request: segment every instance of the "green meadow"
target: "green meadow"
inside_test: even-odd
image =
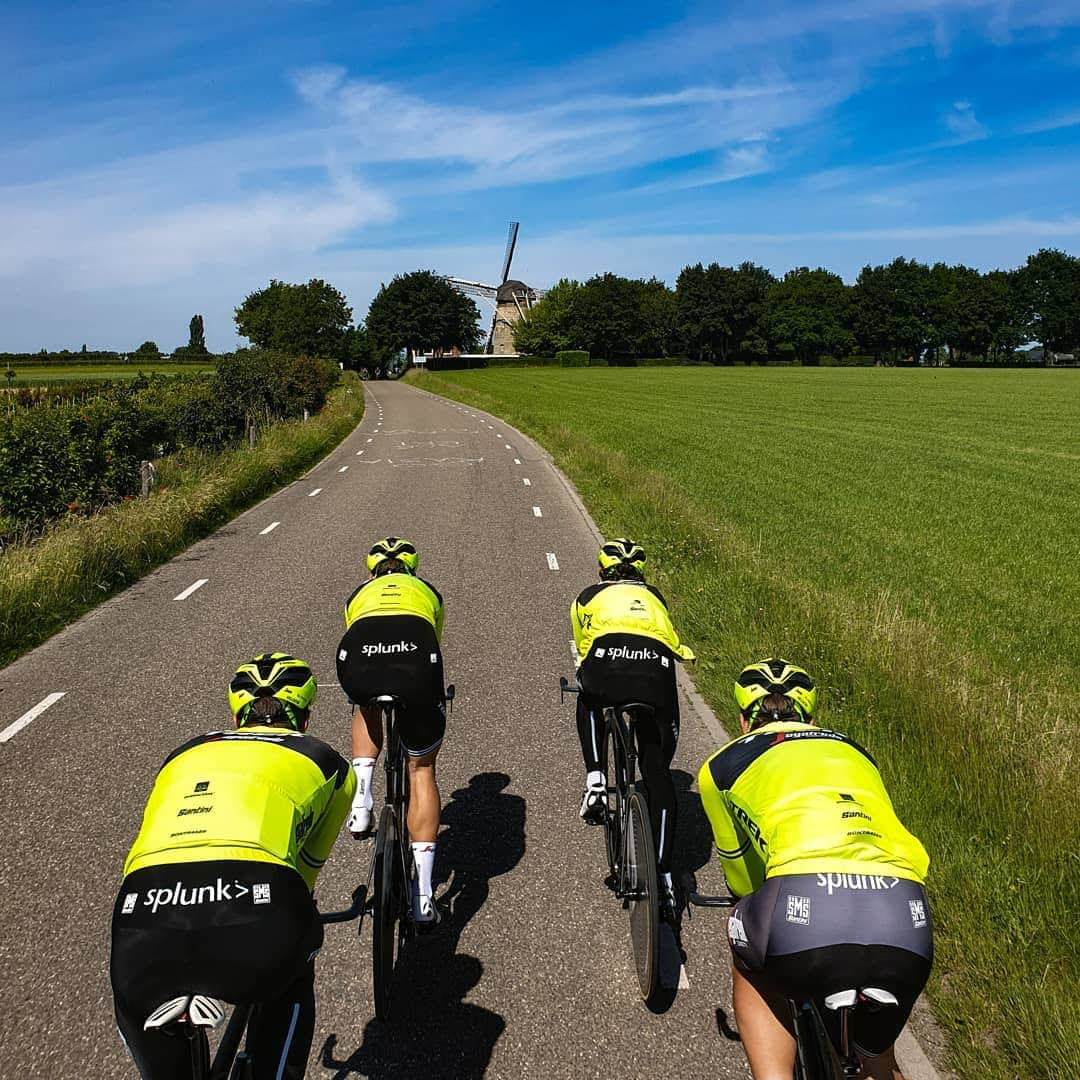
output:
[[[1076,694],[1080,672],[1080,371],[739,368],[497,369],[409,376],[419,385],[496,413],[540,441],[572,480],[604,533],[633,535],[647,546],[653,579],[667,592],[680,630],[701,658],[693,677],[720,717],[732,719],[731,678],[748,660],[779,653],[808,667],[821,687],[820,722],[851,733],[876,755],[903,821],[923,840],[930,852],[937,958],[929,995],[949,1041],[951,1064],[964,1078],[1051,1080],[1072,1074],[1080,1055],[1080,933],[1080,800],[1076,795]]]
[[[14,365],[16,375],[10,385],[14,387],[37,386],[88,381],[133,379],[140,374],[191,374],[203,371],[214,371],[214,364],[173,364],[162,362],[142,366],[134,364],[98,365],[44,365],[35,367]],[[9,385],[4,377],[4,370],[0,367],[0,389]]]

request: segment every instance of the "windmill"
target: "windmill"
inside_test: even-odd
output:
[[[491,305],[492,314],[484,351],[489,354],[516,354],[513,342],[513,329],[531,307],[546,294],[546,290],[531,288],[523,282],[509,277],[519,228],[519,222],[510,222],[500,282],[497,286],[448,276],[444,278],[462,293],[483,299]]]

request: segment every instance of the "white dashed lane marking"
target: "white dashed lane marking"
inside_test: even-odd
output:
[[[373,440],[374,439],[369,437],[366,441],[368,442],[366,443],[371,443]]]
[[[346,465],[339,468],[338,473],[342,473],[348,470],[349,467],[350,466]]]
[[[66,692],[53,692],[32,708],[0,732],[0,744],[9,740],[64,696]]]
[[[514,459],[514,464],[518,465],[522,465],[521,459],[517,458]]]
[[[559,570],[559,565],[555,553],[549,552],[546,555],[549,568],[553,571]]]
[[[540,506],[533,506],[532,509],[533,515],[538,518],[543,517],[542,512]]]
[[[174,601],[181,601],[185,600],[207,583],[209,579],[199,579],[189,586],[180,593],[174,597]]]
[[[275,529],[280,525],[280,521],[275,521],[262,530],[260,531],[259,535],[267,535]]]
[[[356,452],[356,456],[360,456],[364,454],[365,450],[359,450]]]
[[[308,497],[313,497],[318,495],[324,489],[320,487],[315,489],[308,493]]]
[[[526,486],[531,486],[531,480],[528,478],[523,478],[523,484]]]
[[[512,448],[511,444],[504,444],[506,449],[512,449]]]

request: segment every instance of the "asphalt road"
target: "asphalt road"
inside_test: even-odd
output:
[[[704,911],[682,926],[683,965],[669,941],[671,999],[666,1012],[650,1013],[637,998],[625,916],[602,884],[603,835],[577,821],[582,769],[570,702],[560,705],[556,678],[573,673],[567,605],[595,575],[595,534],[575,498],[541,449],[499,421],[398,383],[375,383],[363,423],[310,474],[249,511],[0,673],[0,730],[60,692],[64,695],[0,744],[0,828],[5,848],[0,874],[0,1077],[109,1078],[135,1075],[113,1027],[107,969],[109,919],[122,865],[154,773],[174,745],[227,721],[226,686],[235,665],[259,651],[283,648],[310,661],[321,680],[311,731],[348,753],[347,709],[333,669],[343,602],[363,576],[362,555],[373,539],[393,532],[411,538],[421,553],[421,573],[440,587],[446,602],[445,671],[459,692],[438,766],[444,809],[436,876],[453,915],[442,929],[418,941],[402,965],[393,1019],[385,1026],[372,1018],[369,932],[358,942],[354,924],[330,926],[318,969],[318,1017],[309,1077],[707,1077],[749,1076],[739,1045],[725,1031],[730,1013],[722,915]],[[689,786],[697,767],[719,740],[706,719],[684,700],[683,731],[674,767],[682,802],[676,867],[697,870],[704,889],[720,890],[703,813]],[[316,890],[322,908],[346,907],[351,889],[366,875],[371,846],[342,837]]]

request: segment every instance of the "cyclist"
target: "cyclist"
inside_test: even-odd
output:
[[[590,824],[602,824],[606,797],[606,784],[600,761],[604,708],[638,701],[653,707],[653,720],[636,724],[641,773],[647,790],[665,918],[674,918],[675,902],[670,866],[677,813],[676,791],[669,772],[679,733],[679,709],[676,685],[676,661],[695,659],[692,651],[680,643],[661,592],[644,580],[645,551],[639,544],[623,537],[604,542],[598,553],[601,582],[586,587],[571,605],[571,626],[580,664],[578,675],[577,725],[587,777],[579,815]]]
[[[119,1029],[143,1080],[171,1080],[192,1075],[187,1041],[143,1026],[151,1012],[180,996],[206,995],[231,1003],[260,1003],[251,1025],[255,1078],[303,1078],[314,1028],[314,958],[322,944],[322,927],[311,891],[347,814],[355,783],[349,763],[328,745],[305,733],[317,686],[310,667],[286,653],[262,654],[237,669],[228,694],[236,730],[211,732],[192,739],[169,755],[156,777],[137,838],[128,855],[112,921],[111,977]]]
[[[339,645],[337,663],[339,679],[353,706],[352,748],[357,790],[347,826],[358,839],[370,834],[373,821],[372,781],[375,763],[383,743],[381,708],[369,704],[377,695],[395,695],[403,703],[398,719],[400,739],[407,753],[409,780],[408,830],[417,871],[412,900],[414,917],[419,924],[437,922],[440,914],[432,898],[432,876],[440,817],[440,799],[435,772],[436,758],[446,727],[443,673],[440,645],[444,616],[442,595],[430,584],[416,575],[419,558],[414,544],[393,535],[375,543],[365,559],[370,578],[351,595],[345,607],[346,634]]]
[[[733,688],[743,734],[712,755],[698,771],[699,789],[730,891],[742,898],[732,911],[727,930],[733,957],[733,1003],[741,1037],[755,1080],[791,1079],[795,1054],[787,997],[815,1000],[835,1042],[839,1040],[837,1014],[823,1006],[826,995],[872,985],[895,994],[900,1006],[871,1012],[865,1002],[856,1008],[851,1038],[866,1077],[903,1080],[892,1047],[929,975],[932,959],[932,932],[924,879],[930,862],[922,845],[898,820],[873,758],[844,734],[812,726],[818,691],[805,669],[771,657],[743,668]]]

